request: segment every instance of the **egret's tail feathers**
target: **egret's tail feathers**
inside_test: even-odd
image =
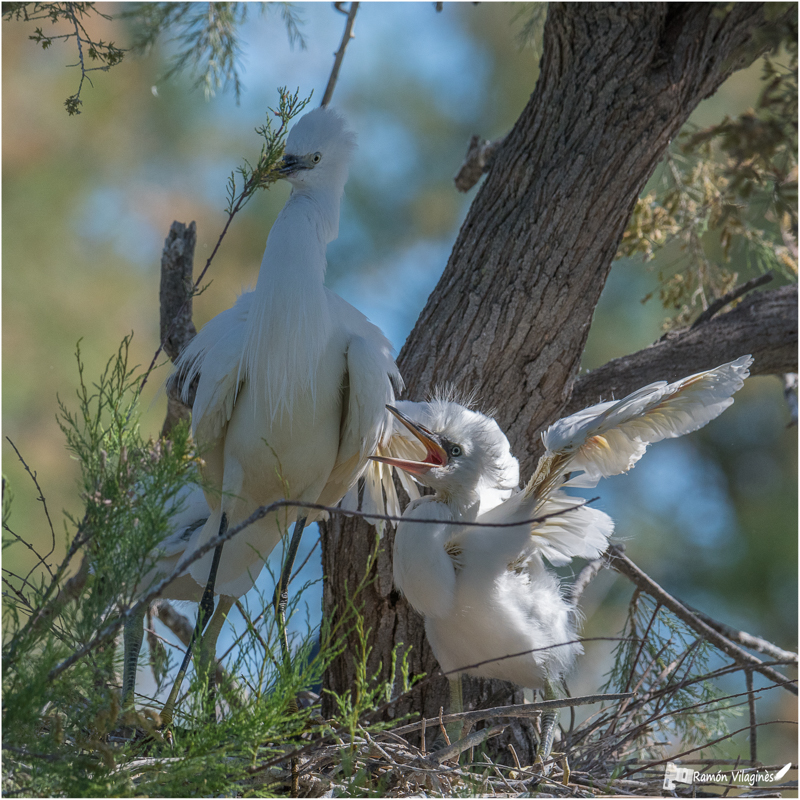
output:
[[[366,514],[373,514],[397,516],[401,515],[400,503],[392,475],[392,468],[381,462],[371,461],[364,472],[364,490],[361,510]],[[396,473],[399,477],[402,485],[412,500],[420,496],[417,486],[399,469]],[[353,487],[346,497],[347,508],[353,510],[357,509],[358,495],[357,487]],[[377,528],[384,521],[367,517],[368,522]],[[383,455],[388,452],[380,446],[376,450],[376,455]],[[388,520],[388,524],[394,527],[398,523]]]
[[[384,504],[383,487],[381,464],[373,461],[367,468],[364,474],[364,490],[362,502],[362,511],[366,514],[386,514],[386,508],[392,502],[389,497]],[[367,521],[372,525],[382,531],[383,520],[367,517]],[[393,500],[396,502],[396,495]]]
[[[562,492],[557,492],[544,503],[537,513],[537,517],[545,517],[543,521],[533,526],[531,533],[533,548],[555,566],[560,566],[568,563],[574,558],[594,559],[606,550],[608,539],[614,532],[614,521],[604,512],[582,504],[581,498],[570,496]]]
[[[627,471],[641,458],[648,444],[680,436],[700,428],[721,414],[733,401],[731,396],[742,387],[753,359],[748,355],[713,369],[693,375],[671,384],[663,382],[650,384],[620,400],[598,404],[554,423],[543,433],[543,441],[551,458],[556,454],[564,457],[557,459],[561,474],[579,470],[584,473],[568,483],[574,486],[594,486],[601,478]]]
[[[358,510],[358,493],[359,491],[358,480],[344,496],[340,502],[339,507],[345,512]]]

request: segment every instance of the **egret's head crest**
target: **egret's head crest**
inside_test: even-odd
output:
[[[290,132],[286,142],[285,155],[302,163],[305,168],[298,172],[295,176],[306,182],[313,174],[315,182],[319,180],[316,176],[329,176],[343,187],[347,177],[347,170],[353,153],[356,147],[356,134],[348,128],[346,120],[338,111],[331,108],[321,107],[309,112],[299,119]]]

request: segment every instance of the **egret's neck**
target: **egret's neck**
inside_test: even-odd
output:
[[[309,223],[315,227],[319,239],[324,245],[336,239],[338,235],[341,199],[343,192],[341,188],[330,188],[317,186],[312,189],[302,186],[294,187],[288,201],[280,215],[287,214],[294,216],[295,220],[300,218],[307,219]]]
[[[450,519],[467,522],[475,521],[477,517],[480,503],[479,495],[475,492],[466,492],[460,491],[456,493],[449,492],[445,489],[441,489],[434,495],[433,502],[439,504],[446,509]]]
[[[281,411],[289,411],[298,392],[309,391],[315,398],[315,379],[318,362],[331,331],[331,316],[323,283],[326,269],[326,245],[338,232],[338,206],[323,192],[320,196],[294,191],[278,217],[269,234],[248,319],[243,363],[246,381],[257,399],[265,396],[271,418]]]

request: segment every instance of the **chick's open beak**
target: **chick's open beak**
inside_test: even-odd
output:
[[[442,437],[408,418],[393,406],[387,405],[387,410],[401,422],[425,448],[426,454],[424,461],[416,461],[380,456],[369,456],[373,460],[382,462],[416,475],[424,475],[432,468],[446,465],[449,461],[448,454],[441,444]]]

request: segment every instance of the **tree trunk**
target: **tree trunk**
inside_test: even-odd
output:
[[[530,101],[500,147],[459,234],[447,266],[398,359],[410,399],[423,400],[436,385],[451,384],[466,393],[477,391],[478,407],[491,408],[519,458],[523,476],[529,476],[539,452],[539,433],[567,408],[594,311],[634,204],[669,144],[700,100],[710,95],[733,70],[749,64],[758,55],[753,33],[765,24],[761,4],[550,4],[546,23],[540,77]],[[409,650],[412,675],[439,669],[425,640],[421,620],[393,587],[391,563],[392,531],[385,534],[374,570],[375,580],[361,598],[372,647],[367,673],[389,678],[390,652],[398,642]],[[362,522],[335,518],[322,527],[325,615],[331,614],[349,586],[359,583],[374,539]],[[413,712],[432,716],[448,704],[446,682],[442,677],[409,694],[386,712],[389,717]],[[466,707],[511,702],[509,686],[473,678],[465,692]],[[355,675],[350,647],[334,663],[326,676],[326,687],[346,693]],[[512,740],[521,758],[532,756],[530,731],[522,726],[493,741],[503,751]]]

